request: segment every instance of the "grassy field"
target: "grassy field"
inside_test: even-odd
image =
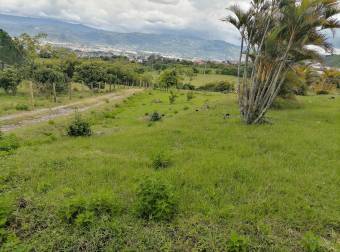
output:
[[[195,86],[198,87],[211,83],[214,83],[220,81],[228,81],[232,82],[236,84],[237,82],[237,77],[233,76],[226,75],[210,74],[205,75],[203,74],[199,74],[192,79],[194,80],[190,80],[189,78],[186,78],[184,82],[186,83],[190,83]]]
[[[64,135],[70,119],[64,119],[16,131],[22,146],[12,154],[0,156],[0,245],[2,251],[263,251],[312,251],[313,245],[322,247],[327,251],[338,251],[340,235],[339,189],[340,177],[340,119],[339,115],[340,99],[331,100],[328,96],[318,96],[298,98],[298,107],[270,111],[269,117],[273,124],[257,126],[246,126],[240,122],[235,96],[215,93],[196,93],[194,99],[187,101],[185,93],[179,93],[174,105],[169,105],[169,93],[154,91],[146,91],[127,100],[119,106],[108,104],[101,109],[82,115],[93,124],[94,135],[86,138],[71,138]],[[169,186],[178,207],[173,220],[167,221],[145,220],[138,217],[137,208],[139,184],[150,178]],[[76,202],[90,202],[103,212],[107,210],[97,199],[104,195],[109,197],[111,213],[93,216],[86,212],[74,222],[65,221]],[[156,170],[152,162],[162,153],[168,159],[169,167]],[[149,123],[148,116],[155,111],[165,115],[160,122]],[[223,119],[226,113],[232,114],[229,119]]]

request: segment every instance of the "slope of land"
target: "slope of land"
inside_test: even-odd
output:
[[[121,105],[106,104],[103,109],[84,114],[83,118],[91,122],[94,132],[93,137],[79,138],[65,137],[65,131],[70,119],[57,119],[54,124],[44,123],[15,131],[21,140],[21,148],[0,159],[1,199],[11,205],[5,230],[9,235],[2,248],[6,251],[180,251],[225,251],[232,233],[236,232],[248,240],[248,249],[252,251],[304,251],[304,244],[314,244],[314,239],[329,251],[338,251],[340,219],[339,207],[340,159],[340,137],[339,98],[331,99],[327,96],[318,96],[298,98],[300,108],[274,110],[268,115],[274,124],[247,126],[240,122],[236,96],[207,93],[195,93],[193,100],[187,101],[185,94],[179,93],[174,105],[169,105],[169,92],[147,91],[129,98]],[[170,185],[179,206],[175,217],[171,222],[147,221],[139,218],[136,213],[139,185],[148,177]],[[115,209],[112,215],[95,216],[81,214],[81,222],[69,223],[65,218],[76,202],[86,202],[91,199],[98,199],[104,195],[115,198],[110,203]],[[152,165],[155,155],[162,152],[171,160],[169,168],[155,170]],[[148,122],[148,114],[155,111],[164,114],[162,121],[155,123]],[[229,119],[223,118],[226,113],[232,114]]]

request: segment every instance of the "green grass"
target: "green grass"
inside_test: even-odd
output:
[[[317,237],[319,244],[330,251],[338,251],[340,220],[339,206],[340,160],[340,120],[339,113],[340,99],[330,100],[327,96],[298,98],[300,106],[287,109],[272,110],[269,117],[273,124],[257,126],[246,126],[240,122],[235,95],[196,93],[194,99],[188,102],[185,95],[179,94],[175,104],[169,105],[169,93],[154,91],[146,91],[127,100],[118,107],[108,104],[102,109],[83,115],[93,125],[94,135],[88,138],[69,138],[65,134],[69,118],[16,131],[22,145],[14,154],[2,156],[0,160],[1,198],[13,204],[5,228],[7,240],[2,249],[6,251],[28,251],[32,249],[42,251],[225,251],[233,232],[247,239],[251,251],[303,251],[306,237]],[[175,217],[171,222],[147,221],[139,219],[135,212],[136,197],[139,183],[148,177],[170,184],[179,207]],[[112,195],[118,209],[113,216],[99,218],[87,227],[64,223],[59,212],[78,198],[91,199],[97,195]],[[159,153],[165,153],[171,164],[166,169],[153,169],[153,158]],[[165,115],[161,121],[150,124],[146,113],[151,115],[155,110]],[[222,116],[228,112],[233,116],[226,120]]]
[[[233,76],[226,75],[210,74],[205,74],[207,75],[201,74],[199,74],[193,78],[193,80],[188,79],[190,78],[185,78],[185,83],[190,83],[195,86],[198,87],[211,83],[222,81],[229,81],[236,84],[237,80],[237,77]]]

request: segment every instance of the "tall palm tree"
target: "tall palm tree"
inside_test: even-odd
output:
[[[239,11],[233,10],[234,15],[230,18],[226,20],[235,26],[240,32],[244,39],[246,46],[245,68],[243,76],[239,75],[239,99],[241,115],[247,124],[253,124],[263,122],[266,113],[272,104],[284,82],[287,72],[294,65],[305,60],[317,60],[321,57],[316,51],[311,49],[311,46],[316,46],[321,48],[328,52],[333,50],[332,45],[327,41],[327,37],[323,31],[330,28],[334,33],[336,28],[340,28],[340,24],[335,15],[340,14],[340,9],[337,0],[253,0],[248,11],[247,24],[240,26],[241,20],[239,17]],[[234,22],[235,16],[239,22]],[[249,76],[247,72],[252,72]]]

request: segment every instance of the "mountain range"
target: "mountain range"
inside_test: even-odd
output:
[[[167,56],[190,59],[229,60],[233,60],[237,58],[239,53],[239,47],[221,40],[209,40],[181,33],[175,34],[122,33],[98,29],[80,24],[66,22],[58,20],[43,18],[38,18],[24,17],[0,14],[0,28],[3,29],[13,36],[17,36],[23,33],[27,33],[31,35],[35,35],[39,33],[47,33],[49,42],[64,43],[99,47],[101,46],[123,51],[146,52],[152,52]]]

